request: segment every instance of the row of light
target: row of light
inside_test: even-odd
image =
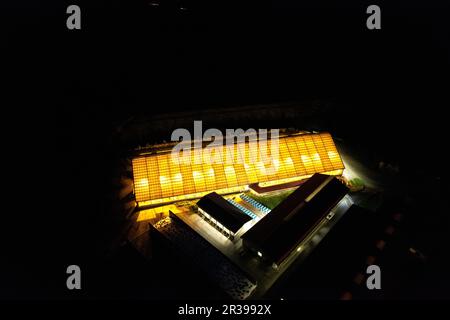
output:
[[[253,219],[259,218],[256,215],[248,209],[235,202],[234,200],[230,199],[226,199],[227,201],[244,213],[249,216]]]
[[[270,212],[271,210],[260,203],[244,194],[243,193],[240,197],[246,202],[248,203],[262,212],[266,214]]]

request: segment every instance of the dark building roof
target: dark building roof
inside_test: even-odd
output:
[[[212,193],[208,194],[202,198],[197,202],[197,206],[207,213],[212,217],[218,221],[226,228],[235,233],[247,222],[252,218],[240,211],[233,205],[227,201],[222,197],[213,191]]]
[[[264,256],[279,265],[299,244],[308,234],[348,192],[348,188],[333,176],[315,174],[268,214],[264,217],[242,236],[245,244],[262,252]]]

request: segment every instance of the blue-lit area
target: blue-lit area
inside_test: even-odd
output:
[[[252,206],[259,210],[265,214],[269,213],[271,210],[260,203],[244,194],[242,194],[241,193],[240,198]]]
[[[251,217],[252,219],[256,219],[257,217],[257,215],[256,215],[248,209],[242,206],[231,199],[227,199],[227,201],[243,212],[247,215]]]

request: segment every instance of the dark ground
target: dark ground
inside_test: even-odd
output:
[[[382,9],[382,30],[369,31],[365,27],[367,1],[357,1],[352,4],[338,4],[332,1],[311,1],[305,2],[281,0],[275,3],[260,1],[184,1],[187,12],[180,12],[176,1],[166,1],[157,9],[149,7],[145,1],[78,1],[82,11],[82,30],[72,32],[65,29],[65,0],[53,4],[30,1],[2,3],[8,10],[1,10],[4,81],[2,98],[5,171],[5,207],[1,230],[4,248],[0,275],[2,279],[0,298],[44,298],[157,296],[163,286],[158,283],[153,291],[143,287],[139,277],[146,269],[133,253],[125,250],[110,258],[105,253],[117,227],[117,219],[111,219],[113,191],[111,180],[117,161],[127,150],[120,142],[120,127],[132,120],[164,113],[221,107],[291,102],[301,105],[319,100],[321,114],[306,125],[326,129],[365,150],[373,165],[381,159],[400,166],[402,178],[410,183],[407,192],[415,205],[405,226],[408,241],[418,242],[431,257],[423,279],[415,279],[410,290],[393,288],[386,298],[424,298],[424,291],[434,298],[448,297],[448,289],[442,285],[448,265],[448,216],[444,212],[444,200],[448,194],[444,172],[447,167],[446,146],[447,108],[449,104],[449,33],[448,6],[436,1],[377,1]],[[86,289],[79,294],[65,290],[65,267],[70,264],[79,264],[86,275]],[[243,127],[259,127],[268,123],[247,120],[239,124]],[[200,294],[204,288],[200,285],[192,293]],[[165,267],[149,266],[159,273]]]

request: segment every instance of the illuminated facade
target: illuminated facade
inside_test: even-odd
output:
[[[182,200],[199,198],[213,191],[222,194],[246,191],[250,184],[259,183],[262,187],[306,179],[316,173],[332,175],[341,175],[344,167],[330,133],[314,133],[283,136],[278,139],[278,157],[273,157],[272,163],[266,164],[259,160],[253,162],[250,156],[250,145],[248,141],[234,144],[231,148],[227,146],[215,147],[219,152],[219,157],[225,157],[226,152],[230,151],[234,160],[230,163],[224,160],[220,163],[208,161],[199,164],[194,160],[195,152],[191,153],[192,160],[187,163],[172,157],[171,151],[161,152],[137,157],[132,160],[135,196],[139,206],[153,205]],[[277,170],[267,170],[268,166]],[[267,151],[270,155],[271,150],[268,146]],[[202,149],[207,151],[209,146]]]

